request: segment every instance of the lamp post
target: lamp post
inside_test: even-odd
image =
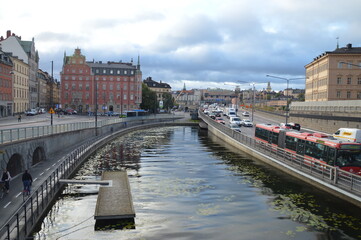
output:
[[[253,82],[239,81],[236,81],[242,83],[247,83],[251,85],[252,87],[253,85],[253,93],[252,108],[252,117],[251,119],[252,123],[254,119],[254,115],[255,99],[255,84],[257,83]]]
[[[288,90],[289,86],[289,81],[293,80],[306,79],[304,78],[286,78],[277,76],[267,75],[265,76],[268,77],[275,78],[285,80],[287,81],[287,89],[286,87],[287,92],[286,99],[287,103],[286,101],[286,120],[285,124],[289,123],[288,122],[289,114],[289,99],[288,101],[289,93],[288,95],[289,89]]]
[[[94,88],[95,94],[94,92],[95,104],[95,136],[99,135],[97,133],[97,119],[98,111],[97,113],[98,107],[98,92],[96,78],[94,75],[94,86],[95,84]]]

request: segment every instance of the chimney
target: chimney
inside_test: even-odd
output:
[[[350,43],[348,44],[347,45],[347,49],[351,49],[352,48],[352,44]]]
[[[11,30],[7,30],[7,38],[11,36]]]

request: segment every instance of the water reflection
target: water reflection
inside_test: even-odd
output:
[[[356,210],[350,211],[351,206],[271,168],[228,146],[214,137],[190,127],[172,127],[139,131],[121,137],[96,152],[79,171],[75,178],[99,180],[102,170],[127,170],[131,187],[136,215],[135,221],[136,229],[126,230],[94,231],[94,221],[93,217],[96,201],[96,194],[99,189],[95,186],[69,186],[45,218],[40,231],[34,235],[36,239],[262,239],[357,239],[360,235],[360,214]]]

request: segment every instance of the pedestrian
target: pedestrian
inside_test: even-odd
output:
[[[25,170],[25,171],[22,176],[23,185],[24,187],[24,191],[27,190],[27,195],[30,195],[31,187],[33,180],[31,174],[27,171],[29,170]]]
[[[11,177],[9,172],[6,168],[5,171],[4,170],[1,180],[5,183],[5,187],[8,194],[9,192],[10,185],[9,184]]]
[[[18,118],[18,122],[21,122],[21,115],[19,114]]]

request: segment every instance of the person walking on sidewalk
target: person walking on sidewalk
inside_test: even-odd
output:
[[[30,195],[31,187],[33,180],[31,175],[26,169],[22,176],[23,185],[24,187],[24,191],[26,191],[27,195]]]
[[[21,118],[22,118],[20,114],[19,114],[18,118],[18,122],[21,122]]]
[[[5,171],[4,170],[1,180],[5,183],[5,187],[8,194],[9,192],[10,185],[9,184],[11,177],[9,172],[6,168]]]

